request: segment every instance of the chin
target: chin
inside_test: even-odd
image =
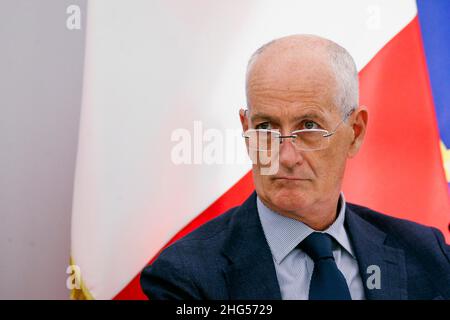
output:
[[[272,205],[280,211],[291,212],[300,210],[305,207],[309,206],[311,202],[310,196],[303,190],[294,189],[288,188],[280,188],[282,189],[275,190],[268,195],[268,199]]]

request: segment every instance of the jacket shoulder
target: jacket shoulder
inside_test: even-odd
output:
[[[235,213],[239,207],[234,207],[205,223],[194,230],[174,243],[177,243],[179,245],[183,243],[193,241],[210,239],[220,235],[225,232],[229,230],[231,220]]]
[[[154,262],[142,271],[140,280],[143,291],[150,299],[202,299],[206,297],[213,297],[222,299],[226,297],[225,286],[218,285],[224,282],[219,271],[226,263],[219,253],[226,241],[231,219],[239,207],[235,207],[199,227],[187,235],[162,250]],[[206,284],[218,284],[212,287]]]
[[[395,217],[363,206],[351,203],[347,203],[348,207],[355,213],[362,218],[368,222],[375,225],[382,230],[385,231],[393,230],[394,229],[400,231],[406,229],[411,231],[428,233],[435,228],[418,223],[405,219]]]
[[[347,204],[350,210],[369,223],[375,226],[380,230],[387,234],[389,239],[396,244],[404,247],[411,248],[417,255],[423,252],[430,253],[437,252],[442,252],[449,263],[450,263],[450,246],[446,244],[441,231],[434,227],[428,226],[408,220],[394,217],[371,209],[363,206],[350,203]]]
[[[230,222],[233,216],[239,207],[234,207],[205,223],[180,239],[179,239],[162,250],[160,257],[163,258],[170,259],[180,257],[180,252],[184,256],[190,257],[188,260],[193,261],[200,259],[217,252],[220,250],[226,240],[230,227]]]

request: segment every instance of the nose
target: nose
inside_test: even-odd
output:
[[[280,145],[279,154],[279,159],[280,165],[286,168],[292,168],[303,163],[304,159],[302,154],[301,151],[297,150],[294,146],[291,138],[285,138]]]

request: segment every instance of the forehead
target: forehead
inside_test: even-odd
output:
[[[259,105],[256,107],[251,109],[250,118],[252,123],[269,121],[275,123],[281,124],[286,123],[297,123],[307,119],[317,121],[321,124],[330,124],[336,120],[340,115],[337,113],[333,113],[329,108],[316,105],[309,106],[298,104],[288,104],[290,105],[279,106]]]
[[[285,51],[279,52],[274,51],[262,55],[256,59],[248,75],[247,82],[247,94],[249,107],[254,110],[262,109],[266,112],[277,113],[299,113],[315,111],[317,113],[333,113],[338,111],[336,104],[337,86],[335,74],[331,67],[327,56],[320,52],[316,53],[309,51],[305,53]]]
[[[333,92],[321,84],[310,83],[302,88],[293,88],[285,89],[270,87],[260,87],[251,89],[249,95],[249,107],[253,118],[258,117],[262,117],[272,119],[283,119],[296,120],[303,117],[314,118],[326,120],[332,120],[340,115],[340,109],[336,105]]]

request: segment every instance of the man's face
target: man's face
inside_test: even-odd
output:
[[[293,130],[310,129],[323,129],[333,131],[343,117],[340,107],[336,105],[336,87],[335,78],[328,65],[320,58],[312,56],[304,56],[299,63],[295,61],[289,63],[289,58],[278,61],[273,57],[260,58],[249,75],[248,86],[249,111],[246,116],[241,115],[243,129],[278,129],[282,135],[289,135]],[[330,137],[327,149],[311,151],[298,150],[290,139],[285,139],[279,149],[279,171],[272,175],[262,175],[259,163],[253,165],[254,184],[257,192],[262,201],[272,209],[289,216],[298,217],[302,211],[307,211],[311,208],[316,208],[335,199],[339,193],[347,159],[351,152],[350,147],[355,134],[349,123],[342,123],[336,133]],[[352,122],[352,117],[347,121]]]

